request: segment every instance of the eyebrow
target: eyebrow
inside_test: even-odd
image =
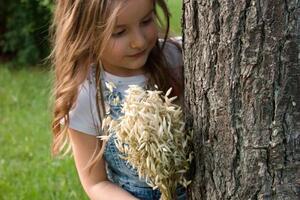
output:
[[[142,19],[143,19],[150,15],[154,10],[155,9],[151,9]],[[125,24],[120,24],[115,27],[118,28],[124,27],[127,25]]]

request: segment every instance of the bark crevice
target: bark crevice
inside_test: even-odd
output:
[[[249,0],[235,1],[214,0],[210,1],[184,1],[184,38],[185,90],[186,110],[193,119],[193,125],[196,137],[194,144],[196,151],[197,167],[193,184],[190,191],[192,199],[287,199],[296,200],[300,192],[299,180],[295,175],[299,177],[300,147],[300,67],[299,63],[300,47],[300,1],[296,0],[287,1],[267,0]]]

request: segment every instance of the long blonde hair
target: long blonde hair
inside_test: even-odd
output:
[[[72,0],[66,1],[60,0],[56,0],[56,4],[53,21],[51,28],[53,49],[50,56],[53,64],[54,82],[54,86],[52,91],[54,102],[53,110],[52,129],[53,136],[52,145],[52,155],[56,156],[63,152],[68,153],[71,148],[67,131],[69,124],[69,112],[73,107],[78,95],[78,88],[86,79],[92,63],[96,64],[96,71],[100,72],[100,67],[99,52],[102,53],[104,48],[108,41],[114,27],[117,14],[121,7],[121,1],[111,0],[90,0],[86,1],[80,0]],[[170,14],[164,0],[153,0],[156,19],[160,29],[164,31],[164,38],[162,46],[158,41],[150,53],[147,62],[145,66],[149,66],[146,70],[150,73],[149,83],[156,84],[165,91],[171,86],[176,87],[176,81],[170,79],[166,79],[168,71],[168,64],[162,52],[169,33],[169,22]],[[102,156],[97,150],[98,156],[95,149],[94,159],[92,159],[91,166]],[[156,9],[156,5],[162,10],[165,20],[163,20],[159,17]],[[100,75],[97,72],[95,79]],[[104,145],[102,145],[101,150],[103,152]],[[101,109],[98,104],[98,110]]]

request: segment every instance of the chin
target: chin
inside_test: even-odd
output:
[[[135,62],[131,67],[128,68],[135,69],[139,69],[143,68],[147,61],[147,59],[143,60],[140,60],[142,61],[136,60],[136,64]]]
[[[139,70],[143,68],[145,66],[143,65],[140,65],[136,66],[131,66],[127,68],[130,70]]]

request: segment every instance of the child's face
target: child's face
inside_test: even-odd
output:
[[[101,58],[105,71],[109,72],[115,75],[124,76],[129,76],[143,73],[143,68],[147,60],[149,53],[154,46],[157,40],[158,34],[157,26],[154,20],[154,11],[153,0],[127,0],[118,14],[116,25],[113,30],[113,33],[108,42],[108,44],[103,53]]]

